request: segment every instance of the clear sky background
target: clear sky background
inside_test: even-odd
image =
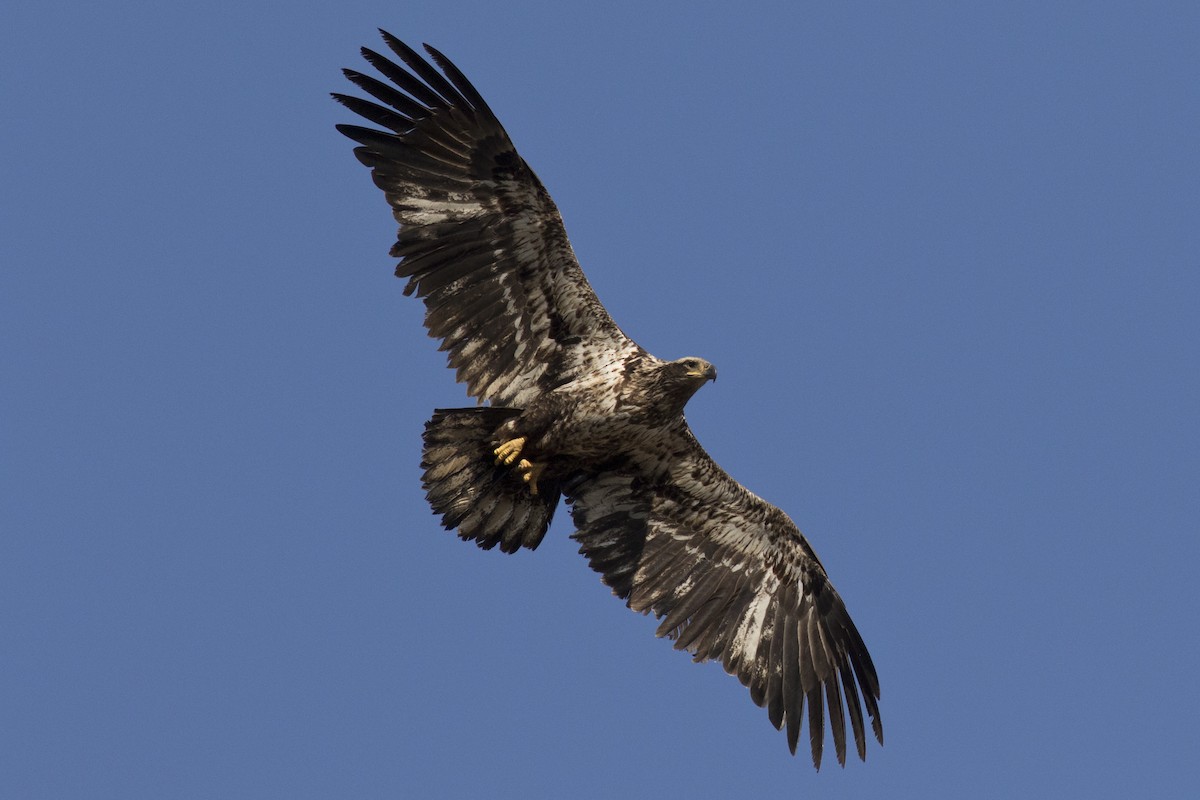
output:
[[[16,798],[645,797],[1196,797],[1200,545],[1200,11],[1195,3],[792,3],[614,2],[65,3],[17,1],[0,14],[0,796]],[[658,356],[703,355],[721,370],[687,410],[697,436],[734,477],[787,511],[812,540],[869,645],[880,675],[886,743],[859,762],[813,770],[719,666],[692,664],[613,598],[575,550],[565,509],[537,553],[482,552],[439,529],[419,490],[419,434],[433,407],[467,404],[386,257],[394,226],[382,198],[333,126],[354,118],[328,99],[379,26],[446,51],[478,86],[559,203],[581,262],[614,318]]]

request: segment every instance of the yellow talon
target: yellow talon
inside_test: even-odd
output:
[[[545,467],[545,463],[535,463],[523,458],[518,459],[527,441],[526,437],[519,437],[502,443],[493,451],[496,458],[495,464],[506,466],[516,464],[515,469],[525,483],[529,484],[531,494],[538,495],[538,488],[537,483]]]
[[[517,468],[522,477],[523,481],[529,484],[531,494],[537,497],[538,493],[537,482],[545,468],[545,463],[533,463],[525,459],[521,459],[518,463]]]
[[[526,437],[520,437],[501,443],[494,451],[497,465],[510,465],[517,459],[526,442]]]

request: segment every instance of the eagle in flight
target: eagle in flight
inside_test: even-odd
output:
[[[484,548],[537,548],[562,497],[570,508],[581,553],[629,608],[661,619],[657,632],[700,661],[715,660],[744,684],[795,753],[805,716],[814,766],[820,767],[827,715],[838,762],[845,764],[847,715],[859,758],[866,758],[865,710],[875,737],[882,743],[878,677],[862,638],[812,548],[789,517],[733,480],[702,448],[684,420],[684,405],[717,371],[703,358],[658,359],[626,336],[607,313],[581,271],[554,203],[477,90],[445,56],[426,44],[432,63],[384,31],[384,43],[404,66],[366,47],[360,52],[386,81],[349,69],[343,73],[372,100],[335,93],[335,99],[379,128],[340,124],[337,129],[358,144],[354,151],[385,195],[400,229],[390,255],[400,260],[396,273],[426,305],[425,323],[479,407],[436,410],[424,429],[422,463],[426,497],[446,528]]]

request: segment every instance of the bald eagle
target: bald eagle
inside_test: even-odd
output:
[[[482,547],[510,552],[539,546],[561,497],[568,503],[581,553],[629,608],[661,619],[657,632],[700,661],[718,661],[744,684],[795,753],[805,717],[814,766],[820,767],[827,711],[838,762],[845,762],[847,714],[859,758],[866,759],[865,708],[875,737],[882,743],[878,678],[867,648],[814,551],[789,517],[733,480],[705,452],[684,421],[684,406],[699,388],[717,376],[713,365],[697,357],[661,361],[626,336],[601,305],[574,256],[556,206],[479,93],[450,60],[426,44],[431,63],[390,34],[380,31],[398,62],[364,47],[361,54],[386,80],[345,69],[346,77],[374,100],[334,93],[335,99],[379,128],[340,124],[337,129],[357,143],[354,153],[385,195],[400,230],[390,255],[400,260],[395,275],[408,279],[404,292],[424,299],[426,326],[479,407],[436,410],[423,431],[423,484],[428,500],[446,528]]]

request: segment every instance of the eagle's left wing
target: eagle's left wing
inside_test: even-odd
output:
[[[400,229],[391,255],[401,259],[395,274],[408,278],[405,293],[416,293],[426,304],[425,323],[430,335],[441,340],[450,365],[473,397],[497,405],[521,407],[555,387],[638,354],[642,350],[619,329],[595,295],[575,257],[556,206],[477,90],[443,54],[425,46],[439,70],[391,34],[380,32],[403,66],[365,47],[362,54],[388,81],[346,69],[346,77],[378,102],[341,94],[333,96],[346,107],[386,130],[343,124],[337,129],[358,143],[355,153],[384,192]]]
[[[826,703],[838,761],[844,764],[846,745],[844,708],[849,716],[858,755],[865,759],[864,703],[876,738],[882,743],[878,680],[870,656],[841,599],[805,538],[782,511],[744,489],[715,464],[686,428],[668,465],[652,471],[631,462],[610,471],[579,477],[565,488],[577,529],[573,535],[592,566],[631,609],[663,619],[656,634],[674,639],[676,648],[693,653],[695,661],[718,660],[748,688],[756,705],[765,706],[776,729],[786,728],[790,751],[796,751],[805,700],[813,762],[819,768],[822,752]]]

